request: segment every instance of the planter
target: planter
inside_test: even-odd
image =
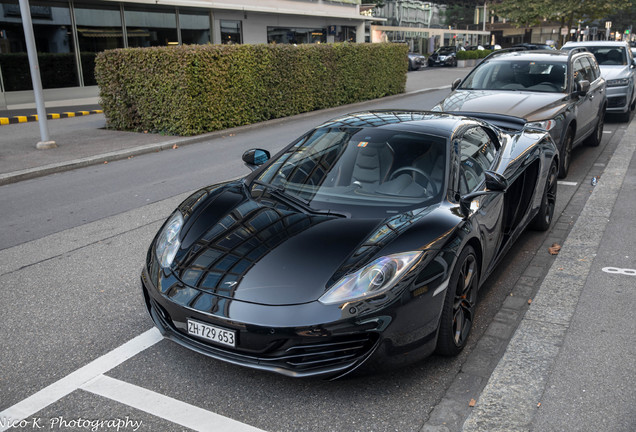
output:
[[[478,60],[476,59],[467,59],[465,60],[458,60],[458,67],[473,67],[477,64]]]

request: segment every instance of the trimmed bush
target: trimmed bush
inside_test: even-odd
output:
[[[458,51],[457,56],[457,60],[479,59],[483,58],[492,53],[492,50],[471,50],[467,51]]]
[[[334,44],[276,45],[189,45],[172,47],[133,48],[111,50],[98,54],[95,63],[95,76],[100,89],[101,102],[109,127],[122,130],[147,131],[179,135],[193,135],[385,96],[405,92],[408,46],[404,44],[360,44],[338,43]]]

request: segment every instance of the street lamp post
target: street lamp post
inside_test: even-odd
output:
[[[43,94],[38,62],[36,46],[34,40],[34,35],[28,0],[19,0],[20,8],[26,43],[32,81],[41,136],[41,141],[36,143],[36,149],[47,149],[57,147],[55,141],[50,140],[47,125],[47,119],[46,112],[43,100]]]

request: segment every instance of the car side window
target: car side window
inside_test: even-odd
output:
[[[482,127],[477,126],[469,129],[464,133],[460,140],[461,153],[460,174],[460,194],[464,195],[476,189],[485,179],[485,171],[491,168],[496,158],[496,148],[495,144],[491,138]]]
[[[595,79],[598,79],[601,75],[600,68],[597,61],[596,61],[595,57],[588,57],[588,59],[592,67],[592,71],[594,72]]]
[[[573,72],[574,82],[577,83],[583,80],[589,80],[588,72],[582,62],[582,58],[579,58],[574,61],[573,68]]]

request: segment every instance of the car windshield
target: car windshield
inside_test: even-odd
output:
[[[515,61],[491,60],[484,62],[472,71],[460,87],[461,89],[478,90],[494,90],[525,91],[559,93],[566,92],[566,71],[565,64],[548,61],[513,60]]]
[[[455,52],[455,49],[452,47],[442,47],[437,50],[438,55],[439,54],[450,54]]]
[[[586,46],[586,49],[594,54],[596,58],[599,65],[627,65],[627,56],[626,49],[621,47],[601,46]]]
[[[316,210],[346,211],[352,214],[364,211],[375,211],[385,214],[396,213],[440,202],[444,189],[447,139],[443,137],[377,127],[326,127],[314,130],[277,159],[258,177],[253,185],[253,191],[267,186],[303,201]]]

